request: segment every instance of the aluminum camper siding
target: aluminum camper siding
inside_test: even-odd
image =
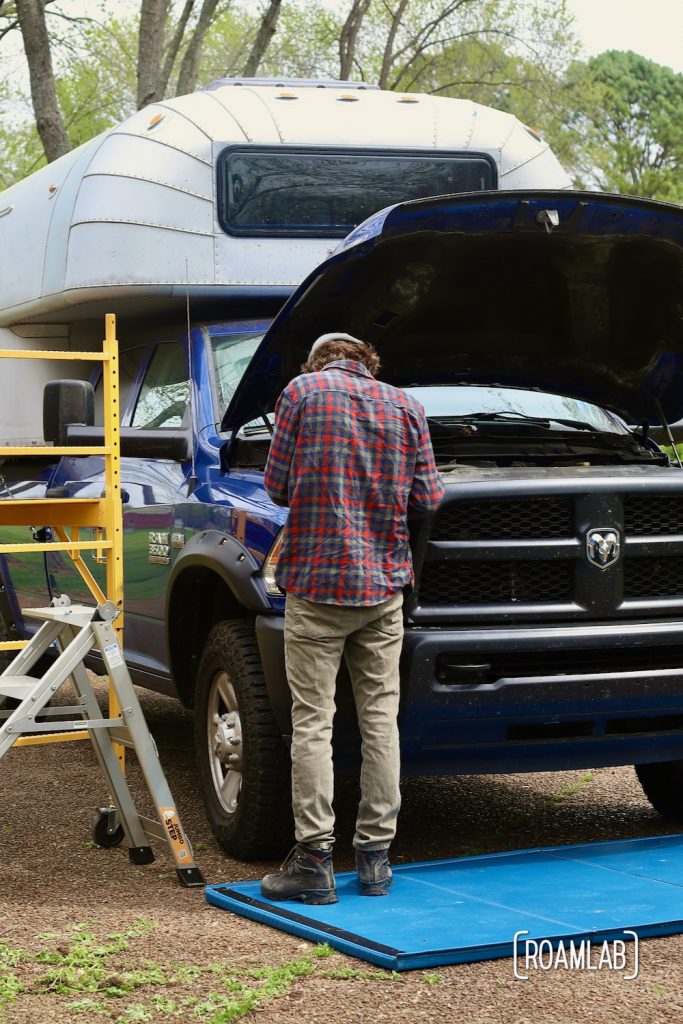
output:
[[[44,386],[48,381],[67,376],[86,376],[92,368],[85,363],[71,361],[66,371],[64,362],[49,360],[23,360],[11,361],[4,358],[0,363],[0,445],[30,445],[42,442],[42,395]],[[0,348],[24,350],[56,350],[69,348],[69,328],[65,325],[26,325],[13,329],[0,327]]]
[[[104,300],[144,313],[184,298],[187,277],[195,298],[248,293],[282,295],[299,283],[336,245],[339,239],[235,238],[224,233],[217,219],[215,166],[218,153],[228,144],[249,144],[400,148],[487,153],[496,161],[500,188],[569,187],[569,179],[546,144],[532,135],[514,116],[463,100],[412,94],[408,97],[377,90],[357,90],[353,102],[340,100],[348,89],[222,85],[149,106],[116,127],[0,194],[0,326],[38,318],[62,322],[102,313]],[[284,90],[297,99],[281,99]]]

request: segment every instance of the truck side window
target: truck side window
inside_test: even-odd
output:
[[[148,346],[144,345],[129,349],[122,349],[119,354],[119,384],[120,408],[122,415],[126,409],[131,389],[137,377],[142,360],[148,350]],[[101,373],[95,387],[95,425],[103,426],[103,379]]]
[[[144,377],[132,420],[132,427],[152,429],[159,428],[176,428],[181,427],[187,406],[190,386],[185,348],[183,344],[176,342],[168,342],[157,346]]]

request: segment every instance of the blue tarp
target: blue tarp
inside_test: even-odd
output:
[[[325,942],[341,952],[396,971],[512,956],[515,933],[524,932],[519,942],[549,940],[555,948],[561,943],[622,938],[627,928],[644,937],[683,932],[683,834],[617,841],[541,848],[394,866],[394,885],[387,897],[366,898],[359,894],[355,872],[337,874],[338,904],[308,907],[298,902],[275,903],[261,897],[259,882],[206,886],[205,895],[211,904],[314,942]]]

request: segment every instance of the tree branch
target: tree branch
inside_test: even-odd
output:
[[[205,37],[214,16],[218,0],[204,0],[197,23],[182,60],[178,79],[177,94],[182,95],[193,91],[196,87],[199,63],[202,48]]]
[[[382,61],[379,79],[378,83],[381,89],[385,89],[390,71],[395,59],[393,48],[397,33],[401,23],[403,16],[408,5],[409,0],[400,0],[399,4],[395,11],[391,12],[391,17],[390,26],[382,56]],[[389,12],[389,7],[385,4]]]
[[[276,29],[281,7],[281,0],[270,0],[269,6],[262,19],[243,73],[245,77],[251,77],[255,75]]]
[[[429,38],[436,28],[454,13],[458,9],[468,3],[479,2],[479,0],[453,0],[444,10],[439,16],[433,18],[418,30],[412,38],[401,48],[394,53],[392,63],[394,62],[405,53],[412,49],[416,50],[421,53],[431,45],[436,45],[436,41],[431,43],[429,42]]]
[[[193,9],[195,0],[186,0],[183,10],[175,30],[168,45],[159,77],[158,89],[162,98],[166,93],[172,70],[183,39],[188,21]]]
[[[354,63],[358,36],[364,19],[370,6],[371,0],[353,0],[351,8],[341,29],[339,41],[339,50],[340,66],[339,77],[343,80],[348,79]]]

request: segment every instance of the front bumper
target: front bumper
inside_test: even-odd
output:
[[[403,774],[471,774],[552,770],[683,759],[683,621],[671,622],[489,629],[451,629],[440,627],[407,627],[404,640],[400,724]],[[270,699],[283,735],[291,732],[289,697],[284,666],[283,618],[260,615],[256,625]],[[359,742],[346,680],[339,682],[335,751],[340,766],[356,763],[359,755]]]

